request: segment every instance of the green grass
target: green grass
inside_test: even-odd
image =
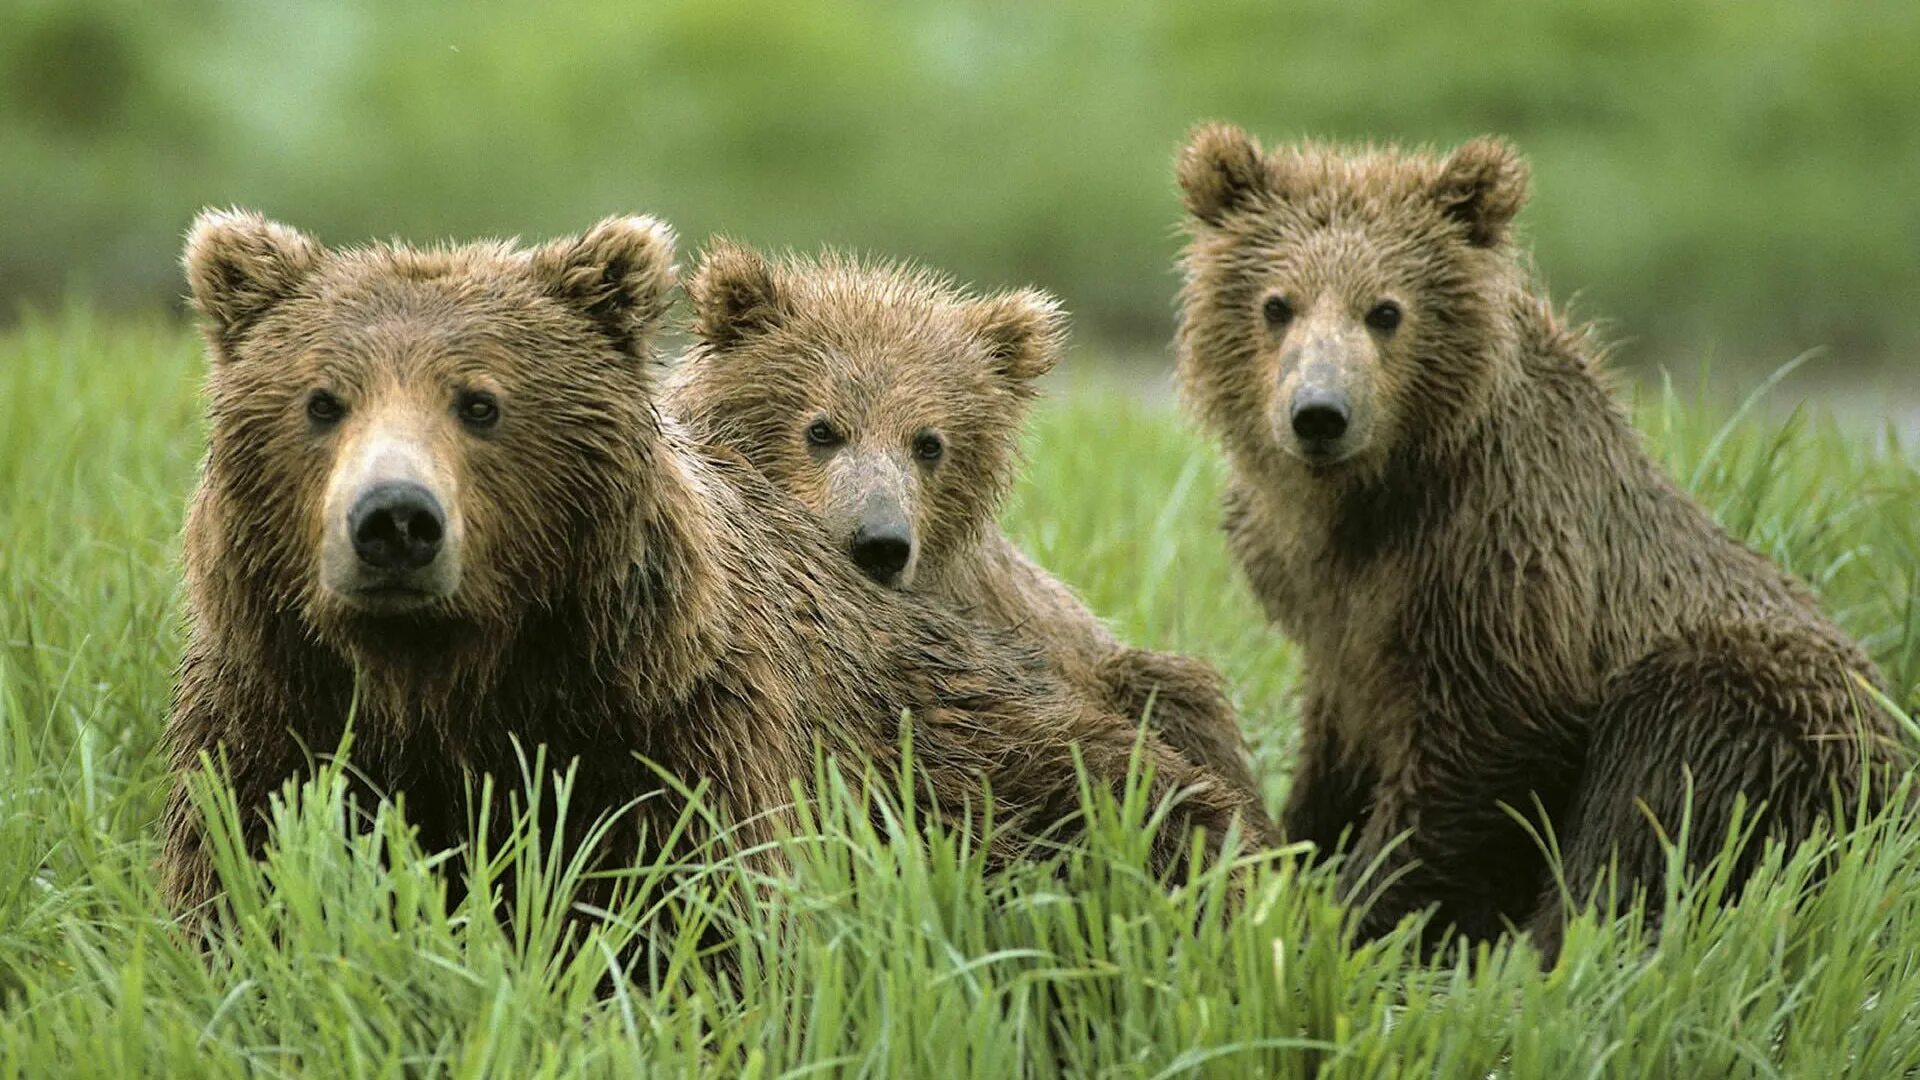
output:
[[[665,894],[647,866],[583,939],[558,918],[576,876],[529,834],[480,860],[481,890],[500,869],[518,869],[506,922],[448,899],[440,877],[391,812],[350,841],[337,774],[326,773],[289,797],[267,862],[225,861],[238,926],[202,956],[172,926],[150,872],[164,768],[154,752],[179,643],[176,533],[200,446],[197,345],[171,325],[107,326],[75,314],[29,322],[0,341],[0,1077],[63,1075],[625,1076],[647,1071],[766,1077],[808,1075],[1415,1076],[1903,1076],[1920,1068],[1920,825],[1882,820],[1837,845],[1770,862],[1741,904],[1722,910],[1723,880],[1710,872],[1651,899],[1668,928],[1656,941],[1630,920],[1577,922],[1559,968],[1543,975],[1525,948],[1422,964],[1407,931],[1349,951],[1325,875],[1261,866],[1237,918],[1222,917],[1219,872],[1171,895],[1141,877],[1139,806],[1101,806],[1093,843],[1060,866],[989,875],[963,842],[889,840],[852,795],[829,797],[787,846],[793,872],[768,882],[717,851],[700,888]],[[1162,411],[1091,391],[1043,409],[1031,434],[1028,477],[1008,517],[1014,534],[1135,640],[1209,655],[1229,673],[1276,798],[1283,793],[1294,661],[1238,585],[1215,532],[1216,459]],[[1811,416],[1780,426],[1657,393],[1640,410],[1654,449],[1734,530],[1817,585],[1841,620],[1870,646],[1906,709],[1920,705],[1920,481],[1906,451]],[[738,950],[741,979],[719,983],[693,960],[690,935],[663,937],[650,955],[630,947],[634,928],[662,906],[689,928],[708,923]],[[1806,881],[1828,854],[1836,868],[1820,889]]]

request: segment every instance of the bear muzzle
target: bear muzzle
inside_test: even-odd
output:
[[[856,565],[871,579],[890,588],[904,588],[907,583],[903,580],[915,554],[915,546],[911,526],[899,515],[860,521],[850,538],[850,553]]]
[[[376,485],[360,496],[348,514],[348,531],[356,555],[364,566],[379,574],[406,575],[428,567],[438,555],[445,535],[446,519],[439,502],[428,489],[418,483],[390,482]]]
[[[322,580],[328,591],[351,608],[370,614],[400,614],[452,596],[460,581],[460,521],[451,507],[452,484],[423,441],[374,432],[345,454],[331,481],[325,511],[327,523],[322,562]]]
[[[1360,343],[1341,333],[1308,339],[1307,343],[1282,357],[1282,375],[1274,420],[1275,438],[1287,453],[1313,467],[1331,466],[1351,459],[1367,447],[1371,430],[1370,374],[1377,363]]]
[[[916,494],[912,468],[903,455],[889,450],[862,448],[842,454],[834,466],[821,517],[828,530],[842,544],[856,567],[868,578],[891,590],[911,590],[918,563],[919,545],[913,510]]]

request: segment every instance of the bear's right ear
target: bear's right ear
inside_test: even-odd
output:
[[[603,331],[623,353],[642,357],[648,338],[669,309],[676,275],[673,263],[675,244],[671,228],[657,219],[641,215],[607,217],[580,235],[552,241],[532,251],[530,265],[535,281],[555,297],[579,309]]]
[[[694,315],[693,333],[707,344],[725,349],[781,325],[788,316],[787,303],[770,261],[757,250],[723,237],[717,237],[709,245],[687,288]]]
[[[1271,179],[1261,150],[1256,141],[1238,126],[1214,122],[1193,129],[1177,160],[1176,174],[1186,208],[1198,221],[1219,226],[1230,212],[1238,210],[1271,191]]]
[[[236,338],[278,302],[290,296],[319,265],[325,253],[321,245],[296,230],[247,210],[203,210],[189,231],[182,259],[194,306],[204,318],[207,333],[220,359]]]

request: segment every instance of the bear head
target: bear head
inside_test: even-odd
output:
[[[1398,454],[1469,431],[1509,355],[1510,309],[1519,266],[1508,243],[1509,226],[1527,196],[1527,168],[1510,147],[1492,138],[1475,139],[1448,155],[1304,144],[1266,151],[1237,127],[1210,125],[1195,130],[1178,159],[1177,176],[1189,217],[1178,343],[1182,395],[1245,471],[1334,479],[1375,477]]]
[[[885,586],[909,590],[925,568],[940,566],[990,524],[1011,485],[1025,410],[1034,393],[1034,380],[1055,365],[1063,345],[1064,316],[1052,297],[1026,289],[982,298],[967,295],[944,278],[900,265],[864,263],[844,255],[772,260],[744,246],[721,239],[713,244],[688,282],[697,344],[674,376],[668,408],[703,436],[733,448],[813,511],[863,572]]]
[[[331,251],[299,232],[245,211],[208,211],[193,225],[184,254],[185,271],[209,344],[209,449],[189,536],[190,572],[231,583],[348,655],[453,647],[476,636],[498,640],[530,611],[549,609],[579,585],[585,562],[619,539],[618,523],[631,514],[653,416],[648,340],[664,312],[674,280],[671,232],[649,217],[611,217],[582,234],[528,249],[497,242],[422,250],[394,244]]]

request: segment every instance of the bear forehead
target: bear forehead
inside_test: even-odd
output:
[[[985,376],[973,376],[922,355],[882,349],[857,349],[824,358],[803,369],[788,368],[788,377],[763,383],[761,392],[769,398],[784,399],[787,411],[824,412],[841,422],[864,427],[916,427],[956,422],[971,416],[983,416],[995,406],[1001,396]]]
[[[491,305],[516,311],[551,311],[534,284],[526,257],[503,246],[477,245],[443,250],[387,247],[351,250],[335,254],[315,276],[309,294],[345,305],[366,304],[390,311],[413,306],[426,313],[456,301],[476,313]]]
[[[1263,195],[1258,210],[1240,219],[1238,233],[1254,239],[1284,238],[1324,230],[1381,245],[1386,250],[1405,246],[1408,240],[1431,242],[1449,237],[1444,212],[1432,195],[1445,163],[1433,155],[1388,149],[1366,148],[1354,151],[1314,144],[1275,150],[1265,162],[1272,188]]]
[[[490,356],[507,361],[513,353],[535,351],[559,360],[581,353],[581,323],[535,286],[523,262],[508,256],[480,259],[465,252],[396,252],[353,252],[319,271],[302,291],[278,307],[256,338],[256,345],[290,344],[341,359],[357,356]]]
[[[1268,155],[1267,168],[1281,191],[1302,197],[1317,192],[1336,192],[1355,200],[1376,200],[1394,205],[1427,194],[1445,170],[1445,160],[1433,153],[1378,146],[1353,147],[1310,142],[1277,148]]]
[[[926,398],[969,397],[990,393],[996,388],[987,359],[985,344],[969,331],[950,302],[899,302],[868,295],[851,299],[836,296],[823,303],[809,303],[799,297],[791,324],[766,344],[780,360],[799,351],[806,362],[769,365],[769,370],[791,372],[797,384],[816,392],[831,393],[869,403],[897,396]]]
[[[1298,286],[1327,285],[1381,286],[1390,283],[1413,285],[1433,275],[1434,247],[1431,237],[1375,220],[1335,218],[1327,223],[1280,223],[1253,239],[1255,259],[1247,264],[1253,278],[1285,280]]]
[[[946,298],[925,296],[907,290],[866,288],[857,282],[836,286],[832,283],[820,283],[795,291],[792,330],[798,335],[854,354],[867,355],[877,351],[951,353],[976,351],[980,346],[965,327],[958,305]]]

